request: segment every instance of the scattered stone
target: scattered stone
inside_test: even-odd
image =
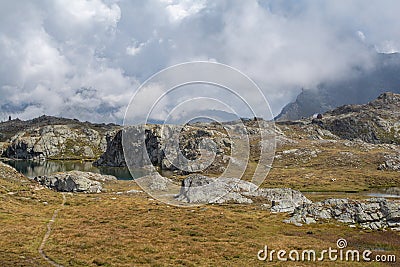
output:
[[[265,204],[261,204],[260,208],[263,210],[270,210],[271,209],[271,205],[269,204],[263,203]]]
[[[297,148],[293,149],[285,150],[281,152],[277,152],[276,158],[281,158],[282,156],[287,157],[293,158],[296,162],[301,162],[305,163],[309,161],[313,158],[316,158],[322,151],[318,149],[304,148]]]

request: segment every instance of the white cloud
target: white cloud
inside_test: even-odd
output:
[[[126,53],[131,56],[134,56],[141,52],[142,49],[147,45],[149,41],[140,43],[136,42],[138,41],[133,41],[134,44],[126,48]]]
[[[375,44],[375,48],[378,52],[383,53],[396,53],[400,52],[400,44],[395,42],[391,40],[385,40],[380,43],[376,45]]]
[[[170,21],[176,23],[174,22],[179,22],[185,18],[193,15],[205,8],[205,1],[201,1],[181,0],[160,0],[160,2],[166,5],[166,10],[169,16]]]
[[[374,50],[387,53],[399,51],[400,43],[398,12],[400,5],[397,1],[310,1],[306,0],[292,1],[233,1],[229,0],[211,1],[168,0],[150,1],[105,0],[77,1],[58,0],[32,1],[1,1],[0,6],[0,93],[0,113],[29,119],[42,113],[53,115],[76,117],[81,119],[103,121],[121,121],[127,104],[136,87],[156,72],[170,65],[192,60],[212,60],[231,65],[241,70],[256,81],[270,101],[274,113],[278,113],[283,105],[294,98],[303,87],[313,87],[322,81],[350,75],[354,66],[370,66]]]
[[[366,41],[366,37],[364,33],[361,31],[357,31],[357,34],[361,41],[364,42]]]

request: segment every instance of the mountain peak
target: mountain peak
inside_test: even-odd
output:
[[[376,106],[382,105],[387,103],[394,104],[399,99],[392,93],[384,93],[388,91],[396,93],[400,93],[400,59],[400,54],[395,53],[393,54],[378,54],[375,60],[374,67],[366,68],[359,67],[357,71],[350,75],[346,78],[338,79],[328,82],[322,83],[315,88],[306,89],[301,92],[293,103],[290,103],[283,108],[281,113],[276,118],[276,120],[295,120],[311,116],[316,113],[322,113],[336,107],[348,104],[363,104],[373,100]],[[379,95],[378,99],[375,98]]]

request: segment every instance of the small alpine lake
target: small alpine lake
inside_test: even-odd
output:
[[[145,175],[145,171],[140,169],[135,170],[132,175],[127,167],[113,167],[97,166],[93,166],[93,162],[83,161],[62,160],[52,161],[43,161],[21,160],[1,159],[1,161],[13,167],[18,171],[28,177],[31,177],[47,175],[58,172],[77,171],[81,171],[98,173],[107,175],[111,175],[115,176],[118,180],[129,180],[141,177]]]

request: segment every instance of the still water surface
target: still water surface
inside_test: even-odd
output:
[[[103,174],[112,175],[116,177],[121,180],[127,180],[140,177],[146,174],[144,171],[139,169],[133,173],[133,177],[127,167],[96,167],[92,165],[92,162],[70,161],[48,161],[38,162],[26,160],[4,160],[3,162],[10,165],[23,174],[29,177],[48,175],[57,172],[63,172],[75,170],[80,171],[84,171],[98,173]]]

